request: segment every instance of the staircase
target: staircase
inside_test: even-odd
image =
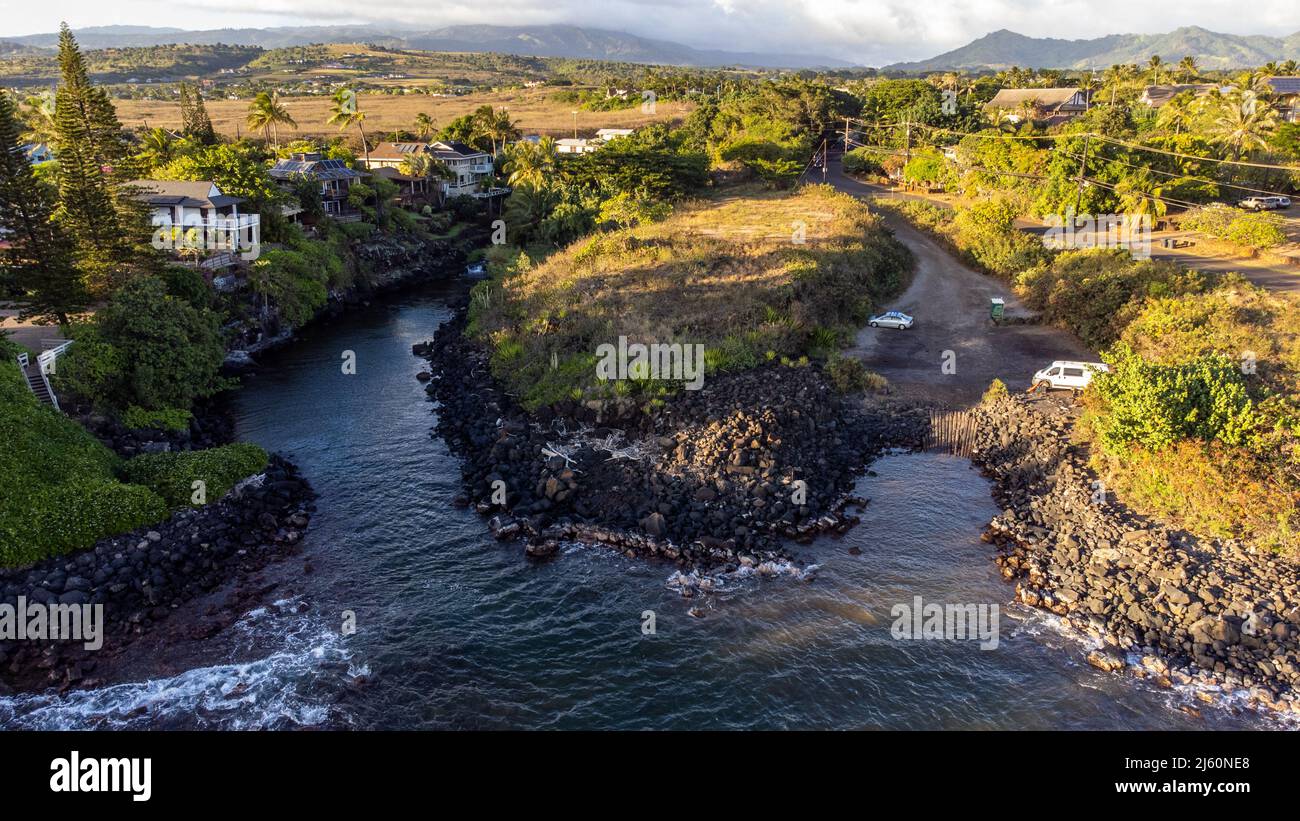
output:
[[[55,361],[73,344],[70,340],[50,340],[46,343],[54,343],[54,347],[47,349],[37,357],[35,361],[31,361],[26,353],[18,354],[17,360],[29,387],[39,402],[60,410],[58,400],[49,383],[48,374],[53,373]]]
[[[39,402],[58,408],[57,400],[51,391],[47,381],[41,371],[40,364],[35,362],[24,367],[23,371],[29,386]]]

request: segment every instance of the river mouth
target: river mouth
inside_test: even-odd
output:
[[[460,465],[430,432],[437,413],[414,376],[423,366],[409,351],[449,317],[450,288],[417,291],[317,328],[270,358],[237,398],[238,435],[292,458],[321,496],[300,556],[266,570],[272,601],[186,655],[185,670],[159,667],[111,687],[69,695],[0,698],[0,725],[30,727],[501,729],[1103,729],[1155,729],[1262,726],[1259,717],[1207,709],[1200,719],[1178,711],[1176,694],[1090,668],[1079,645],[1055,632],[1050,616],[1007,605],[1013,595],[978,536],[996,510],[987,481],[964,460],[930,453],[892,454],[879,459],[855,491],[871,500],[850,532],[794,548],[797,555],[820,568],[813,579],[722,576],[714,589],[685,599],[670,582],[676,565],[627,557],[601,546],[567,545],[555,559],[540,563],[525,558],[521,545],[493,541],[482,518],[450,503],[460,489]],[[969,640],[900,640],[891,635],[892,609],[920,597],[927,602],[999,605],[1000,635],[996,650]],[[340,366],[346,351],[356,354],[356,374],[344,374]],[[654,633],[645,632],[647,610],[654,615]],[[356,633],[343,630],[350,613]]]

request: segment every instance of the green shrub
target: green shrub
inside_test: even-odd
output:
[[[67,482],[45,486],[23,497],[20,505],[0,504],[0,566],[23,565],[92,545],[98,540],[162,521],[168,514],[167,506],[160,497],[147,488],[113,481],[79,477]]]
[[[165,408],[154,411],[147,410],[134,405],[128,407],[122,418],[122,422],[127,428],[178,431],[188,430],[193,415],[190,411],[177,408]]]
[[[864,148],[856,148],[844,153],[842,160],[842,168],[845,173],[878,176],[885,176],[885,171],[877,158],[878,154],[871,152]]]
[[[1185,363],[1165,365],[1147,362],[1126,344],[1120,343],[1103,357],[1111,367],[1110,373],[1099,375],[1093,383],[1107,410],[1097,424],[1102,443],[1112,453],[1121,452],[1129,445],[1136,444],[1151,450],[1160,450],[1184,439],[1197,439],[1205,442],[1218,441],[1235,446],[1246,445],[1259,427],[1259,420],[1246,387],[1245,377],[1237,363],[1219,354],[1204,355]]]
[[[982,403],[987,404],[991,404],[1008,397],[1008,390],[1005,384],[1001,379],[994,378],[982,397]]]
[[[269,459],[266,452],[258,446],[247,443],[236,443],[206,450],[144,454],[131,459],[123,466],[123,476],[128,482],[146,486],[162,497],[171,508],[176,509],[218,500],[238,482],[265,469]],[[195,502],[196,482],[202,482],[203,502]]]
[[[1236,244],[1254,248],[1270,248],[1286,242],[1283,218],[1277,214],[1265,212],[1249,212],[1221,204],[1190,210],[1182,219],[1182,227],[1204,233]]]
[[[46,406],[40,405],[27,387],[15,362],[0,360],[0,492],[0,566],[25,564],[92,545],[96,540],[161,520],[167,513],[164,501],[146,488],[120,484],[113,476],[121,460],[75,422]]]
[[[375,231],[375,225],[365,222],[354,222],[352,223],[340,223],[339,226],[342,231],[349,239],[354,241],[367,239],[371,237]]]
[[[832,383],[839,392],[847,394],[854,393],[866,390],[869,382],[867,370],[861,361],[855,358],[836,355],[827,360],[825,370]]]

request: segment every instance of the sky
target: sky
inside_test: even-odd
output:
[[[1118,33],[1161,33],[1190,24],[1222,33],[1285,36],[1300,31],[1300,4],[1294,0],[1253,0],[1247,4],[1217,0],[941,0],[389,0],[372,6],[352,0],[187,0],[181,3],[152,0],[51,0],[40,4],[24,0],[0,0],[0,37],[53,31],[63,19],[74,28],[105,25],[144,25],[190,29],[360,23],[397,23],[424,30],[457,24],[521,25],[563,23],[622,31],[699,47],[739,51],[822,54],[866,65],[930,57],[1003,27],[1031,36],[1079,39]]]

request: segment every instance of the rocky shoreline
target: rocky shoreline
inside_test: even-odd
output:
[[[416,345],[413,352],[432,363],[426,391],[441,405],[436,431],[462,460],[463,503],[490,517],[490,527],[499,540],[523,540],[528,556],[549,557],[566,540],[608,545],[629,554],[667,559],[686,571],[731,572],[745,566],[772,573],[795,562],[783,540],[809,541],[819,533],[842,532],[858,521],[847,509],[864,501],[851,496],[856,479],[880,452],[901,442],[918,442],[924,435],[926,416],[916,408],[864,415],[851,400],[836,393],[818,367],[765,366],[749,371],[711,377],[703,391],[684,391],[661,407],[645,413],[630,401],[566,402],[529,415],[490,376],[486,352],[463,336],[464,307],[429,342]]]
[[[528,415],[492,380],[485,351],[463,337],[464,310],[412,353],[430,360],[427,392],[441,406],[436,431],[462,460],[463,504],[474,506],[499,540],[520,542],[529,557],[547,558],[565,541],[607,545],[626,554],[675,563],[682,577],[747,569],[776,576],[799,566],[787,545],[853,526],[854,482],[885,449],[923,449],[929,440],[930,407],[888,401],[866,403],[837,395],[817,368],[773,366],[710,378],[702,392],[684,392],[650,414],[619,402],[567,403]],[[1072,443],[1073,409],[1045,398],[1012,396],[973,408],[972,462],[994,483],[993,495],[1003,510],[985,530],[1005,579],[1016,582],[1015,601],[1059,615],[1067,626],[1096,645],[1086,659],[1099,669],[1133,674],[1162,687],[1191,687],[1202,701],[1238,700],[1274,713],[1300,714],[1300,568],[1290,561],[1258,553],[1235,539],[1205,540],[1146,520],[1098,490],[1084,448]],[[794,503],[797,480],[806,482],[803,504]]]
[[[991,522],[984,538],[999,547],[997,561],[1005,578],[1016,582],[1015,600],[1059,615],[1072,629],[1101,645],[1087,656],[1090,664],[1104,670],[1130,673],[1162,687],[1187,686],[1208,704],[1231,698],[1280,714],[1300,714],[1300,569],[1292,561],[1258,552],[1236,539],[1204,539],[1142,518],[1105,493],[1088,467],[1086,451],[1071,441],[1072,415],[1043,413],[1032,398],[1012,397],[973,410],[978,425],[974,462],[995,482],[994,496],[1004,511]]]
[[[103,605],[103,647],[87,651],[79,641],[0,641],[0,692],[96,687],[103,682],[96,673],[129,642],[164,622],[175,608],[226,583],[239,580],[294,551],[310,521],[315,493],[290,462],[273,455],[266,471],[241,483],[221,500],[200,508],[182,510],[159,524],[99,541],[94,547],[74,554],[47,559],[28,568],[0,571],[0,603],[16,604],[21,596],[28,604]],[[258,596],[258,591],[242,590],[234,598],[240,611],[214,614],[203,629],[210,635],[236,619]]]

